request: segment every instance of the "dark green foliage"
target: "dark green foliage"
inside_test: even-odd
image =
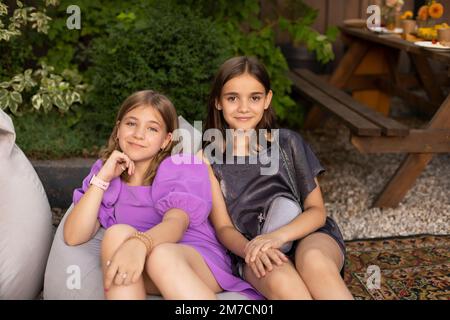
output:
[[[96,157],[99,149],[106,141],[98,137],[93,131],[89,123],[79,121],[80,114],[73,111],[66,114],[62,114],[53,110],[47,114],[37,113],[27,113],[20,117],[12,117],[16,133],[16,143],[24,152],[28,157],[38,159],[57,159],[66,157],[81,156],[85,156]]]
[[[287,11],[292,15],[283,16],[275,9],[272,16],[261,19],[261,1],[257,0],[147,0],[112,1],[108,0],[61,0],[59,6],[48,8],[47,13],[52,19],[47,36],[25,31],[23,35],[8,43],[2,42],[0,48],[0,81],[22,72],[28,67],[35,68],[40,60],[54,66],[57,73],[67,68],[78,69],[85,80],[93,89],[80,106],[63,115],[51,111],[48,115],[27,114],[20,118],[14,117],[19,144],[27,154],[40,158],[91,155],[104,143],[110,134],[116,112],[125,98],[137,90],[154,89],[166,94],[174,103],[179,113],[189,120],[203,120],[206,112],[206,100],[213,76],[222,62],[234,55],[256,56],[264,63],[270,75],[274,94],[273,105],[281,124],[296,128],[301,125],[304,111],[290,96],[291,83],[286,76],[288,68],[286,60],[275,41],[276,28],[288,31],[293,41],[303,43],[316,54],[317,59],[323,62],[331,59],[329,41],[335,38],[335,29],[328,30],[325,37],[311,31],[310,27],[316,17],[316,12],[299,0],[287,1],[294,6]],[[73,3],[81,8],[81,30],[68,30],[66,26],[66,8]],[[265,2],[274,5],[277,0]]]
[[[128,8],[133,8],[133,10],[140,11],[144,1],[134,0],[121,1],[101,0],[62,0],[57,8],[52,8],[47,12],[54,18],[50,23],[50,27],[46,44],[47,52],[44,59],[48,64],[54,66],[57,72],[61,72],[63,69],[75,66],[79,68],[82,73],[88,69],[91,64],[91,60],[89,54],[89,49],[92,40],[100,36],[104,36],[107,28],[112,25],[118,23],[117,16],[123,12],[127,12]],[[79,6],[81,14],[81,30],[67,30],[66,21],[69,16],[66,11],[67,6],[74,5]],[[152,1],[145,1],[145,5],[150,6]]]
[[[24,71],[24,67],[28,67],[32,64],[32,60],[34,56],[32,47],[30,43],[26,38],[22,37],[17,37],[13,39],[15,40],[10,42],[2,41],[0,44],[0,82],[5,81],[10,79],[12,75],[15,75]]]
[[[106,31],[105,35],[94,42],[92,59],[94,66],[90,71],[92,76],[94,89],[90,98],[91,109],[86,116],[95,121],[97,130],[103,134],[110,133],[116,112],[126,97],[138,90],[151,89],[164,93],[172,100],[179,114],[190,120],[203,120],[205,115],[207,98],[214,73],[227,56],[227,46],[222,32],[214,22],[209,19],[200,17],[185,6],[161,4],[146,8],[141,12],[137,11],[119,18],[120,23],[116,24]]]

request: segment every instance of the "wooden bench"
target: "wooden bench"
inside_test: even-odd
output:
[[[341,120],[351,130],[351,142],[360,153],[401,153],[410,154],[394,175],[374,202],[373,206],[382,207],[389,207],[396,206],[411,185],[410,181],[404,182],[408,171],[414,174],[422,170],[416,163],[422,164],[421,154],[450,153],[450,130],[442,128],[443,124],[438,123],[438,127],[428,126],[422,129],[412,129],[354,100],[349,94],[327,82],[323,79],[306,69],[296,69],[290,71],[288,75],[292,82],[294,91],[321,108]],[[444,110],[437,113],[435,117],[444,124],[449,117],[448,110],[444,108]],[[450,96],[444,104],[446,107],[450,102]]]
[[[376,136],[403,137],[409,135],[409,128],[402,124],[377,112],[358,102],[343,91],[331,85],[310,71],[305,69],[297,69],[288,74],[294,85],[294,90],[312,102],[319,105],[338,118],[356,135],[361,136],[378,137]]]

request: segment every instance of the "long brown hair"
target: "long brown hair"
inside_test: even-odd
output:
[[[270,82],[270,78],[266,69],[262,63],[255,57],[239,56],[227,60],[221,66],[214,79],[211,91],[209,96],[207,108],[207,116],[204,131],[211,129],[219,129],[224,137],[226,136],[226,131],[227,125],[225,120],[221,111],[216,108],[216,104],[220,99],[223,87],[229,80],[246,73],[250,74],[264,86],[266,95],[271,89]],[[276,128],[276,117],[272,105],[268,105],[270,106],[265,110],[262,118],[255,128],[257,130],[262,129],[266,129],[269,131]],[[203,148],[211,142],[205,140]]]
[[[126,114],[137,107],[146,106],[154,108],[162,117],[165,127],[167,133],[173,133],[179,126],[176,110],[171,101],[164,95],[152,90],[142,90],[134,93],[125,100],[121,106],[116,117],[116,122],[108,141],[107,145],[100,151],[99,155],[104,164],[114,150],[122,151],[120,148],[117,138],[117,134],[120,123]],[[162,150],[155,155],[148,167],[144,176],[144,184],[151,184],[155,176],[160,163],[167,157],[170,155],[173,148],[178,142],[174,137],[170,143]],[[123,180],[128,182],[130,178],[126,170],[120,175]]]

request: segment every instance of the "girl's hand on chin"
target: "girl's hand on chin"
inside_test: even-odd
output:
[[[134,174],[135,170],[135,163],[124,153],[116,150],[112,152],[112,153],[108,159],[103,165],[97,176],[104,181],[109,182],[115,178],[119,176],[127,169],[130,176]]]

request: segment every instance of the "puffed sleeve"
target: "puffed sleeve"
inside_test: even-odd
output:
[[[188,214],[191,226],[199,225],[206,221],[211,210],[212,204],[212,199],[211,188],[207,166],[198,158],[194,155],[188,154],[179,154],[167,158],[161,162],[152,185],[152,199],[154,202],[156,211],[162,216],[169,210],[173,208],[181,209]]]
[[[290,144],[290,157],[294,165],[296,177],[296,185],[300,195],[302,208],[305,200],[312,190],[313,191],[317,186],[314,178],[319,175],[322,174],[325,170],[311,148],[297,132],[291,131],[289,133],[291,137],[288,140]]]
[[[99,210],[98,215],[98,219],[103,228],[107,228],[114,224],[116,224],[116,220],[114,210],[114,206],[117,201],[121,188],[121,184],[120,177],[119,177],[112,180],[108,188],[104,193]],[[93,175],[98,173],[102,167],[103,163],[101,159],[100,159],[95,162],[91,168],[90,172],[83,181],[81,187],[74,190],[73,197],[73,202],[74,204],[78,203],[81,198],[88,189],[90,187],[89,183]]]

